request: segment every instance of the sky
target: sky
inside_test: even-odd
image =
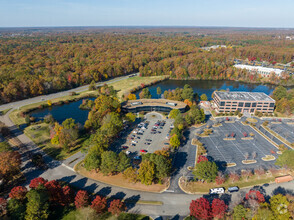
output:
[[[0,0],[0,27],[33,27],[56,26],[200,26],[245,27],[267,27],[294,28],[294,0],[199,0]]]

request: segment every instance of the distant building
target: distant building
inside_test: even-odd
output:
[[[247,112],[250,113],[254,113],[257,111],[265,113],[272,113],[274,110],[275,104],[275,100],[270,97],[264,93],[260,92],[223,92],[215,91],[213,101],[214,99],[214,106],[216,111],[219,112],[234,112],[238,110],[239,112],[243,113]]]
[[[235,69],[236,68],[249,70],[247,71],[255,73],[262,75],[264,77],[269,77],[271,73],[272,73],[278,76],[279,77],[281,77],[282,73],[284,70],[273,68],[264,67],[260,66],[254,66],[239,64],[234,65]]]
[[[214,46],[206,47],[202,47],[201,49],[209,51],[210,50],[214,50],[220,48],[225,48],[228,46],[224,45],[212,45]]]
[[[200,101],[200,105],[206,108],[210,108],[211,106],[210,102],[208,101]]]

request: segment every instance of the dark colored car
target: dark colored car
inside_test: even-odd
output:
[[[122,146],[123,149],[128,149],[128,146]]]

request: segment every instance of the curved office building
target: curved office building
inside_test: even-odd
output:
[[[182,113],[186,111],[187,107],[187,105],[183,102],[171,100],[163,99],[140,99],[136,100],[129,100],[125,102],[122,103],[122,111],[135,113],[143,111],[146,112],[156,111],[161,112],[169,112],[173,109],[179,109]]]

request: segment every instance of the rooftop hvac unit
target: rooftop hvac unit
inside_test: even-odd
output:
[[[177,106],[177,103],[167,102],[165,103],[168,105],[173,106]]]

